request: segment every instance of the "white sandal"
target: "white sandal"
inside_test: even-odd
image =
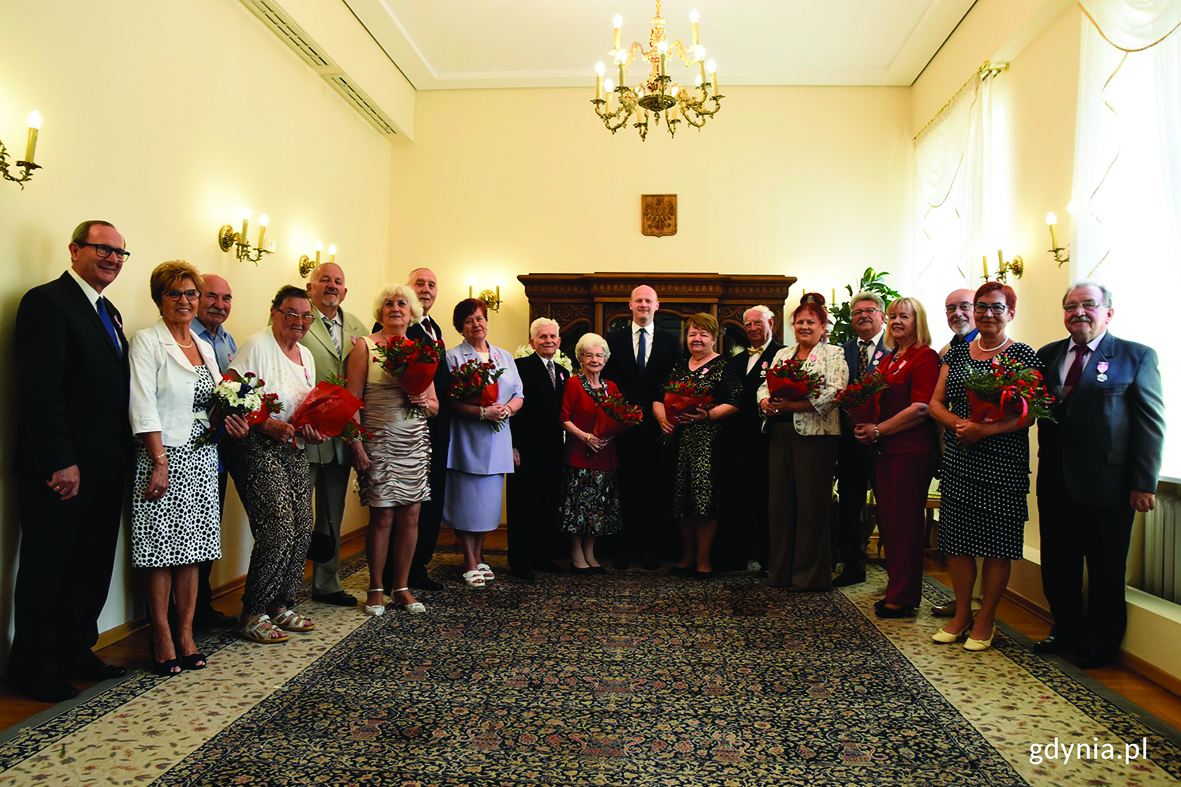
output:
[[[274,632],[279,630],[265,613],[257,616],[252,616],[244,622],[240,623],[236,630],[239,635],[248,640],[261,644],[275,644],[288,641],[290,637],[280,631],[281,636],[273,636]]]
[[[481,588],[485,587],[485,576],[483,571],[479,569],[475,569],[463,573],[463,578],[467,586],[471,588]]]
[[[315,624],[308,618],[298,613],[291,609],[287,609],[277,615],[272,619],[272,623],[279,628],[285,631],[292,632],[307,632],[315,629]]]
[[[378,617],[384,615],[386,609],[385,605],[370,605],[366,604],[364,607],[364,614],[371,616]],[[377,592],[382,593],[384,589],[380,588],[371,588],[367,591],[370,593]]]
[[[490,581],[495,579],[495,575],[489,565],[485,563],[478,563],[475,569],[482,571],[485,580]]]
[[[425,613],[426,611],[425,605],[417,601],[407,604],[402,604],[396,601],[393,602],[407,612],[412,613]],[[393,599],[393,594],[410,590],[407,586],[402,588],[396,589],[391,592],[391,599]]]

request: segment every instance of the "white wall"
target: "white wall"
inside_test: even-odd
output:
[[[66,246],[73,227],[83,219],[102,218],[117,224],[133,254],[107,293],[123,312],[129,333],[151,324],[158,316],[146,290],[149,271],[161,261],[183,257],[205,271],[227,276],[235,290],[235,307],[227,326],[240,340],[264,327],[270,297],[282,283],[300,283],[295,262],[319,238],[338,245],[352,294],[345,306],[368,318],[371,294],[385,282],[388,252],[390,143],[238,2],[164,3],[140,0],[105,3],[40,0],[4,5],[5,44],[0,49],[0,139],[23,154],[26,114],[36,108],[45,117],[37,157],[44,167],[23,190],[0,181],[0,244],[8,271],[0,282],[0,335],[9,336],[19,298],[30,287],[58,276],[70,264]],[[218,226],[235,222],[243,205],[271,217],[269,232],[279,250],[258,265],[238,263],[215,246]],[[14,477],[5,471],[0,477],[0,629],[9,633],[19,527]],[[223,530],[224,558],[215,565],[214,585],[245,574],[251,538],[235,494],[231,490]],[[136,601],[125,530],[101,629],[108,629],[135,618]],[[37,384],[17,377],[10,344],[1,344],[0,359],[8,384],[0,387],[0,467],[7,471],[14,464],[14,384]],[[353,499],[349,527],[361,522]],[[8,637],[0,636],[0,655],[6,656]],[[78,381],[80,398],[87,381]]]

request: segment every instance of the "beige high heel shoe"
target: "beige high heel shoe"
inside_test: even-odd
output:
[[[941,629],[931,636],[933,641],[940,644],[951,644],[969,636],[969,634],[975,622],[970,620],[966,626],[958,633],[949,632],[943,629]]]
[[[964,645],[964,650],[971,652],[979,652],[984,651],[990,648],[995,637],[996,633],[995,623],[987,640],[978,640],[969,636]]]

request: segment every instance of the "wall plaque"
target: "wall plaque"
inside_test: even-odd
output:
[[[677,231],[677,194],[646,194],[641,196],[641,230],[643,235],[658,237],[668,235],[675,235]]]

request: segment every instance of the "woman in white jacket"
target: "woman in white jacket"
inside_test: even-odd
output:
[[[150,278],[150,294],[160,310],[162,320],[134,335],[128,348],[131,371],[130,422],[139,442],[132,499],[133,521],[131,539],[133,565],[143,570],[148,612],[152,628],[151,643],[156,673],[165,676],[206,667],[207,657],[196,649],[192,631],[199,562],[220,558],[220,529],[217,480],[218,458],[216,446],[197,444],[210,425],[206,410],[220,376],[212,347],[189,331],[203,287],[202,277],[192,265],[178,260],[157,265]],[[245,421],[233,417],[226,422],[226,433],[240,437],[247,433]],[[176,625],[170,626],[168,617],[169,597],[176,599]]]
[[[808,292],[792,315],[796,344],[777,352],[771,366],[786,358],[800,360],[807,369],[823,376],[825,382],[818,394],[798,400],[771,399],[766,381],[758,391],[759,404],[771,436],[768,465],[771,493],[769,504],[770,565],[768,569],[769,585],[799,591],[831,589],[831,557],[830,512],[840,430],[839,411],[835,403],[836,394],[848,384],[848,368],[842,348],[826,343],[829,320],[822,295]]]

